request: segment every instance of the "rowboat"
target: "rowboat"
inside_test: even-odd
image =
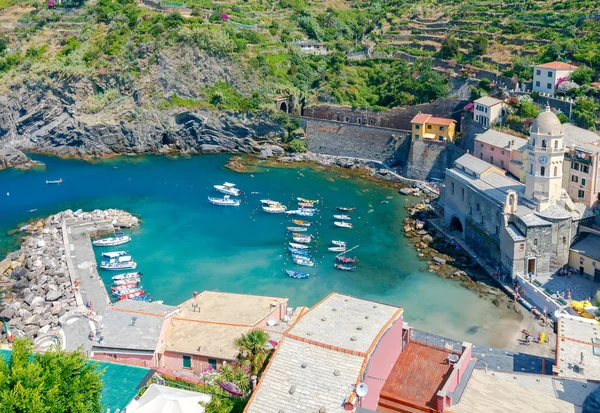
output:
[[[315,262],[311,259],[307,257],[299,256],[294,256],[293,259],[295,264],[303,266],[315,266]]]
[[[350,257],[340,256],[336,256],[336,260],[342,263],[354,263],[358,260],[357,259],[356,257]]]
[[[293,223],[297,225],[308,227],[311,226],[311,222],[300,220],[292,220]]]
[[[293,239],[295,242],[302,243],[309,243],[311,242],[311,238],[299,237],[295,237],[294,235]]]
[[[262,205],[263,212],[264,211],[268,213],[282,213],[286,212],[286,208],[284,205],[278,204],[267,205],[269,206]]]
[[[137,281],[133,282],[130,282],[125,284],[117,285],[116,285],[110,288],[113,293],[123,291],[137,287],[138,283]]]
[[[224,184],[220,185],[214,185],[214,188],[218,191],[225,194],[234,196],[238,196],[243,195],[243,192],[235,187],[235,184],[234,184],[226,182]]]
[[[134,278],[125,279],[121,280],[115,280],[113,283],[114,286],[119,286],[126,285],[130,283],[137,283],[141,281],[142,280],[138,277],[134,277]]]
[[[341,264],[335,263],[334,266],[335,268],[346,271],[355,271],[356,267],[356,266],[345,264]]]
[[[348,215],[335,215],[333,216],[335,219],[344,220],[351,220],[351,217]]]
[[[133,261],[130,261],[126,262],[104,263],[99,264],[101,269],[110,270],[123,270],[134,269],[137,267],[137,263]]]
[[[305,232],[309,229],[305,227],[299,227],[289,226],[291,227],[287,227],[288,232],[289,231],[296,232]]]
[[[334,247],[330,247],[329,246],[328,251],[337,252],[344,252],[346,251],[346,247],[338,246]]]
[[[292,278],[299,279],[305,279],[310,277],[310,275],[305,273],[289,270],[285,270],[288,276]]]
[[[288,247],[288,250],[293,254],[307,256],[311,255],[309,254],[311,253],[307,250],[294,248],[292,247]]]
[[[347,245],[348,244],[344,241],[334,240],[331,241],[332,244],[337,246],[346,247]]]
[[[95,240],[91,243],[95,246],[105,247],[106,246],[112,246],[121,245],[130,242],[131,238],[129,236],[123,235],[119,232],[120,233],[116,233],[114,237],[105,238],[101,239]]]
[[[123,256],[127,256],[129,252],[127,251],[115,251],[111,252],[104,252],[103,251],[102,256],[106,258],[113,259]]]
[[[345,228],[352,228],[352,224],[347,222],[341,221],[335,221],[334,224],[335,226]]]
[[[294,243],[290,242],[289,245],[294,248],[300,249],[307,250],[311,248],[312,247],[301,244]]]
[[[240,200],[236,199],[230,199],[230,195],[226,195],[222,198],[218,198],[208,197],[208,201],[212,204],[222,206],[239,206],[240,204]]]
[[[63,181],[63,179],[61,178],[58,180],[46,180],[46,184],[61,184]]]
[[[120,295],[118,296],[118,300],[122,300],[133,299],[137,297],[141,297],[145,295],[147,293],[143,290],[139,289],[136,291],[134,291]]]
[[[298,197],[297,199],[298,201],[307,203],[312,204],[318,204],[319,202],[319,200],[315,200],[303,199],[305,198]]]
[[[130,273],[120,274],[112,277],[113,281],[120,280],[124,280],[139,277],[143,275],[141,272],[134,272]]]
[[[355,208],[354,207],[350,208],[344,207],[337,207],[336,209],[340,211],[347,212],[354,212],[355,210]]]

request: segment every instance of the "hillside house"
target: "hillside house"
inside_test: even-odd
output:
[[[506,108],[507,104],[502,100],[487,96],[478,99],[474,101],[474,121],[486,128],[488,128],[492,125],[502,123],[506,115]]]
[[[420,112],[411,120],[412,130],[412,140],[423,140],[436,141],[445,143],[449,143],[454,141],[456,130],[456,121],[452,119],[448,118],[435,117],[429,114],[424,114]]]
[[[547,63],[534,66],[534,72],[532,89],[534,92],[550,94],[553,98],[555,95],[558,81],[563,78],[568,79],[573,71],[577,69],[578,67],[569,63],[555,61]]]

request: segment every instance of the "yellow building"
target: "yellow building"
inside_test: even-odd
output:
[[[429,114],[423,114],[419,112],[411,121],[412,127],[412,139],[417,140],[425,140],[443,142],[453,142],[455,137],[456,122],[452,119],[446,118],[435,117]]]
[[[587,237],[576,243],[571,247],[569,257],[569,266],[579,271],[580,274],[592,279],[597,282],[600,282],[600,236],[591,234],[587,236]]]

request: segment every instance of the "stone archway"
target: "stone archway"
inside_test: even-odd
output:
[[[283,111],[284,112],[288,113],[288,107],[286,102],[284,101],[285,102],[281,102],[279,106],[279,110]]]
[[[451,230],[455,230],[461,233],[463,233],[463,226],[459,218],[455,216],[453,216],[450,222],[450,228]]]

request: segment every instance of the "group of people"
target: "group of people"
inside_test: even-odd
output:
[[[543,334],[539,333],[534,337],[528,330],[524,329],[522,331],[525,337],[525,344],[529,346],[531,342],[538,343],[540,343],[542,339],[542,335]]]

